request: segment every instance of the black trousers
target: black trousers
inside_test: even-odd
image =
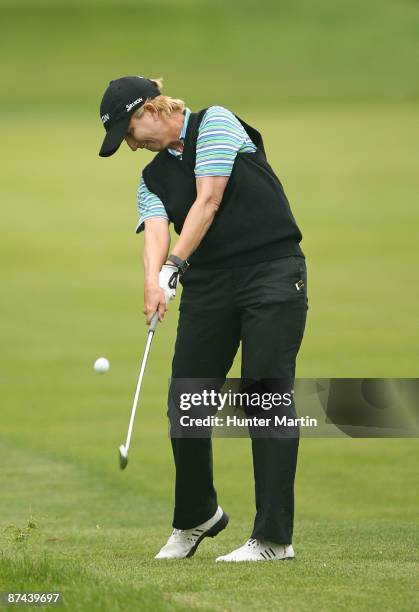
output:
[[[242,345],[241,377],[249,379],[272,378],[286,378],[294,381],[296,358],[303,337],[308,306],[306,265],[303,257],[290,256],[247,266],[226,269],[206,269],[191,266],[182,278],[183,288],[172,369],[172,378],[226,378],[241,341]],[[289,545],[292,540],[294,512],[294,484],[299,438],[251,438],[255,486],[256,514],[252,537]],[[210,438],[171,438],[176,471],[175,500],[173,527],[180,529],[192,528],[209,519],[216,511],[218,502],[213,480],[212,444]],[[170,387],[168,416],[171,412],[170,404],[173,400]],[[297,290],[296,283],[302,280],[304,285]]]

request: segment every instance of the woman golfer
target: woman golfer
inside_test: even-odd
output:
[[[308,306],[305,258],[299,244],[302,239],[281,184],[267,160],[261,134],[225,107],[213,106],[194,112],[182,101],[161,94],[162,80],[133,76],[111,81],[102,99],[100,114],[106,133],[99,155],[103,157],[112,156],[124,140],[133,151],[143,148],[158,153],[144,169],[138,191],[139,221],[137,233],[144,231],[144,310],[148,324],[156,310],[163,321],[169,300],[174,298],[178,277],[183,287],[172,369],[172,379],[225,379],[241,342],[242,346],[241,377],[245,380],[288,380],[293,386],[296,358],[304,332]],[[235,562],[291,559],[295,556],[292,544],[294,508],[294,484],[299,440],[298,433],[291,436],[251,436],[257,509],[252,533],[246,544],[215,560]],[[213,537],[226,527],[229,519],[218,503],[213,481],[211,437],[171,437],[176,470],[175,503],[172,534],[157,555],[157,559],[191,557],[204,537]],[[173,223],[179,238],[170,252],[169,222]],[[173,398],[169,390],[169,412]]]

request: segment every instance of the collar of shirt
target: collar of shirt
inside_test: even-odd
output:
[[[186,107],[184,111],[185,118],[184,119],[183,125],[181,131],[179,135],[179,139],[183,142],[185,137],[188,123],[191,112],[190,108]],[[174,149],[168,148],[167,150],[173,155],[176,157],[182,157],[182,152],[178,151]]]

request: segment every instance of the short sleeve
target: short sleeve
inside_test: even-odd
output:
[[[141,233],[144,229],[144,220],[154,217],[162,217],[169,220],[165,207],[159,197],[148,189],[144,181],[143,177],[141,177],[140,185],[137,191],[137,206],[140,217],[136,229],[136,233]]]
[[[198,132],[196,151],[195,178],[210,176],[230,176],[236,156],[238,152],[256,152],[256,147],[240,122],[231,111],[221,106],[211,106],[207,110],[202,119]]]

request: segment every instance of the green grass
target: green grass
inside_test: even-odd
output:
[[[0,589],[62,591],[65,605],[72,610],[153,610],[265,610],[280,607],[285,610],[312,610],[313,598],[320,610],[352,609],[411,610],[417,573],[417,541],[419,533],[415,522],[419,498],[414,486],[418,444],[414,441],[303,441],[299,468],[295,546],[298,556],[296,562],[245,566],[216,565],[213,558],[239,544],[249,533],[252,515],[252,500],[247,441],[215,441],[220,496],[231,517],[229,528],[216,539],[204,542],[193,559],[179,562],[158,562],[152,558],[168,534],[170,515],[171,470],[158,473],[163,447],[161,437],[154,440],[154,454],[138,435],[129,468],[121,475],[116,469],[116,454],[111,468],[105,468],[100,460],[91,465],[62,460],[49,453],[23,450],[7,443],[1,444],[3,501],[0,570]],[[158,479],[160,495],[155,495],[153,481]],[[29,519],[36,523],[36,528],[25,529]],[[149,481],[141,482],[144,471]]]
[[[0,590],[61,590],[68,610],[211,610],[358,611],[415,610],[418,538],[418,440],[302,439],[296,486],[295,563],[216,566],[214,558],[241,544],[250,534],[254,513],[251,457],[248,439],[214,439],[216,482],[221,502],[231,517],[227,531],[203,543],[193,560],[157,563],[153,557],[170,533],[174,471],[167,432],[166,395],[177,322],[178,297],[156,334],[145,378],[128,469],[122,473],[117,468],[117,449],[124,439],[146,330],[142,308],[142,237],[136,236],[136,190],[141,169],[151,157],[146,152],[133,154],[125,147],[107,161],[96,156],[104,133],[98,117],[99,99],[109,79],[128,73],[166,77],[165,93],[185,99],[193,111],[212,104],[224,104],[262,132],[270,163],[280,176],[303,234],[308,270],[309,316],[296,374],[301,377],[417,377],[419,334],[417,323],[417,242],[419,181],[418,38],[419,4],[411,0],[262,2],[180,1],[87,0],[83,2],[1,2],[0,49],[3,61],[0,127],[2,138],[1,224],[0,379]],[[96,376],[91,369],[99,354],[110,358],[111,370],[106,376]],[[229,375],[239,376],[240,353]]]
[[[3,67],[3,107],[13,110],[34,108],[39,112],[57,113],[61,110],[82,110],[99,123],[99,100],[110,79],[129,74],[166,78],[165,93],[177,97],[187,97],[195,105],[213,104],[240,105],[252,109],[321,105],[333,103],[418,100],[419,91],[417,68],[419,53],[419,5],[413,0],[292,0],[263,0],[257,3],[249,0],[150,1],[128,0],[117,3],[109,1],[4,1],[0,3],[2,15],[0,45]]]
[[[132,233],[136,222],[135,193],[139,173],[147,158],[124,149],[110,161],[95,157],[102,132],[80,115],[31,123],[31,137],[25,140],[23,129],[3,120],[1,128],[5,145],[1,255],[3,285],[0,378],[2,393],[1,589],[63,590],[65,604],[70,610],[200,609],[205,610],[312,609],[314,600],[319,610],[413,609],[418,496],[416,470],[419,450],[417,440],[303,440],[299,460],[295,533],[296,563],[255,567],[217,567],[213,558],[241,544],[250,534],[254,509],[249,441],[215,439],[215,467],[220,500],[232,517],[229,528],[213,541],[205,542],[194,559],[179,563],[159,563],[152,558],[170,532],[174,472],[167,434],[165,401],[176,327],[178,302],[173,303],[155,338],[142,395],[128,470],[121,474],[117,467],[117,447],[124,440],[135,381],[146,332],[142,311],[141,238]],[[283,181],[302,231],[309,272],[309,320],[298,366],[298,376],[416,376],[418,330],[414,325],[418,291],[415,279],[418,176],[418,110],[405,105],[373,108],[366,107],[244,115],[263,132],[269,159]],[[95,376],[91,368],[97,355],[107,355],[112,367],[107,376]],[[239,353],[230,374],[239,375]],[[32,516],[38,528],[25,529]]]

